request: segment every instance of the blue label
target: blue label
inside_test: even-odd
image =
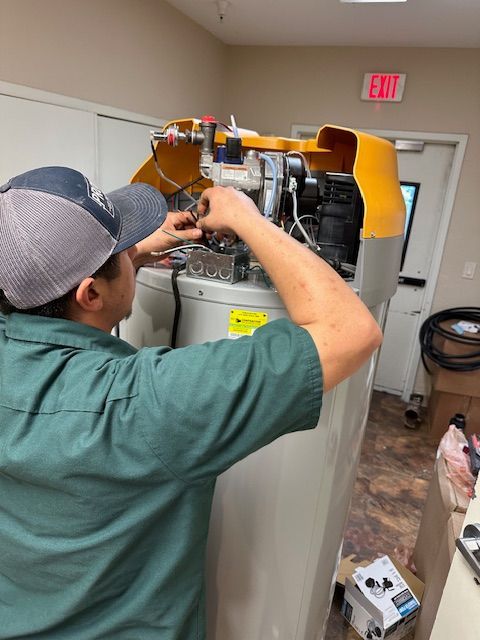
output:
[[[417,603],[413,598],[403,603],[397,607],[400,614],[404,617],[408,615],[414,610],[418,607]]]

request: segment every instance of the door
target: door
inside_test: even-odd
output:
[[[400,395],[404,393],[410,368],[417,366],[418,362],[412,361],[420,326],[420,319],[425,301],[425,285],[429,279],[434,251],[441,251],[443,247],[439,247],[437,237],[455,150],[455,144],[429,142],[422,145],[420,150],[397,151],[400,181],[419,183],[418,195],[400,279],[414,284],[399,284],[397,292],[391,300],[384,333],[384,340],[381,351],[374,388]]]

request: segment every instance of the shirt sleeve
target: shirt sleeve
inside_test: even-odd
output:
[[[146,440],[160,460],[178,477],[187,482],[201,481],[217,476],[236,462],[282,435],[290,432],[314,428],[318,423],[322,399],[322,372],[317,350],[309,333],[285,319],[271,322],[255,331],[254,336],[231,340],[223,340],[172,350],[149,348],[140,350],[141,376],[138,413]]]

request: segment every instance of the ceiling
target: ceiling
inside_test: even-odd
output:
[[[448,47],[480,48],[480,0],[411,0],[398,4],[343,4],[338,0],[230,0],[223,21],[219,20],[217,2],[213,0],[167,0],[171,5],[209,31],[226,44],[235,45],[304,46],[353,46]]]

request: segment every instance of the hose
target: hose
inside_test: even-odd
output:
[[[428,373],[432,373],[429,369],[426,362],[427,358],[439,366],[449,370],[462,372],[480,370],[480,338],[460,335],[440,324],[453,320],[452,324],[462,320],[480,326],[480,307],[456,307],[435,313],[425,320],[420,329],[419,337],[423,364]],[[434,343],[437,336],[449,341],[472,347],[468,353],[458,355],[446,353]]]

